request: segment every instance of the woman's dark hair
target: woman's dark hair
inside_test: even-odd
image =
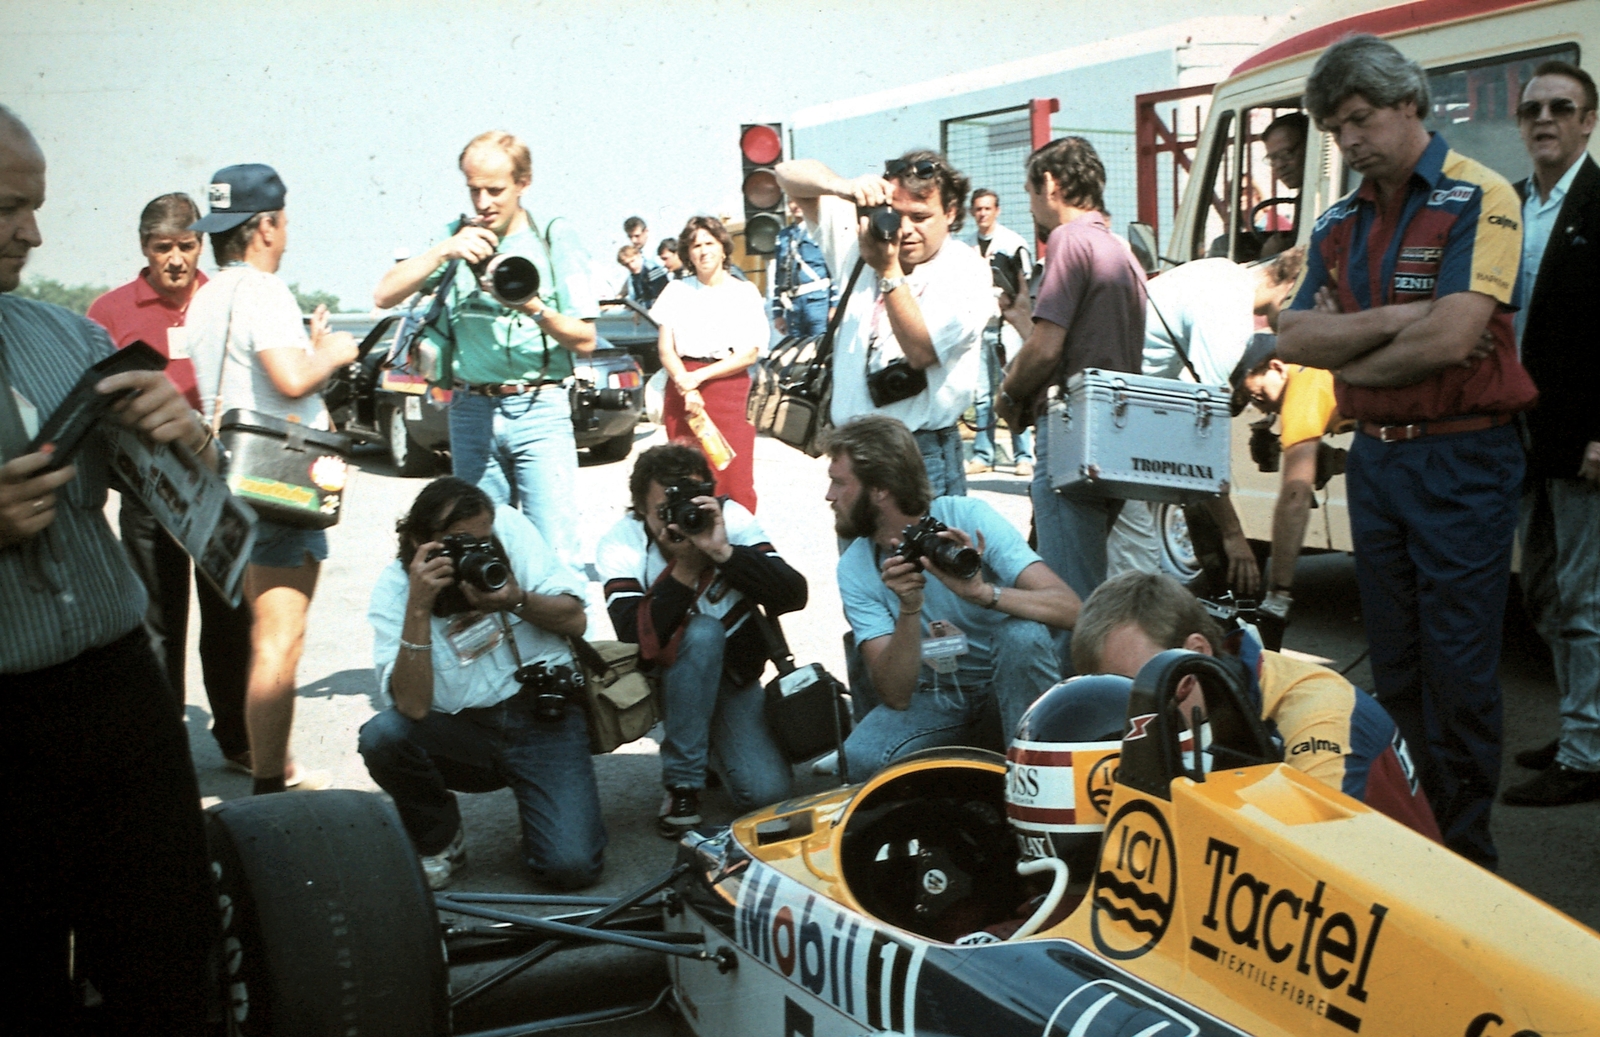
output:
[[[679,238],[677,253],[693,271],[693,264],[690,258],[693,239],[697,231],[704,230],[720,243],[724,251],[723,269],[731,267],[733,254],[733,244],[731,236],[721,221],[714,216],[696,215],[687,221]]]
[[[633,513],[642,520],[645,516],[650,484],[655,481],[665,487],[686,479],[707,482],[713,481],[709,465],[702,451],[686,441],[676,441],[652,447],[640,454],[629,477],[629,486]]]
[[[397,556],[403,565],[409,566],[419,546],[436,538],[439,532],[460,521],[494,511],[494,504],[487,494],[477,486],[455,476],[445,476],[432,481],[419,492],[407,514],[396,523],[399,544]]]
[[[1050,173],[1058,185],[1063,202],[1084,210],[1105,211],[1103,198],[1106,175],[1104,166],[1091,142],[1080,136],[1069,136],[1054,140],[1036,150],[1029,158],[1027,164],[1027,178],[1035,193],[1043,194],[1045,187],[1044,173]]]

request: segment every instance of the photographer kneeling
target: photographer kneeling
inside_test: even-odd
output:
[[[358,747],[375,782],[392,796],[433,888],[442,888],[465,858],[462,824],[454,791],[485,792],[509,786],[516,794],[526,860],[538,881],[563,890],[591,886],[600,876],[606,840],[577,671],[567,638],[584,632],[583,579],[562,564],[533,524],[509,506],[496,509],[485,492],[458,477],[444,477],[426,485],[398,526],[399,557],[382,570],[367,613],[375,633],[374,658],[380,687],[394,705],[365,723]]]
[[[732,798],[742,811],[766,805],[791,795],[792,768],[767,729],[760,678],[768,657],[765,642],[751,615],[756,604],[772,615],[803,609],[809,592],[805,578],[780,557],[753,516],[736,501],[715,498],[708,462],[697,448],[680,442],[651,447],[639,457],[630,476],[631,511],[598,542],[596,562],[618,639],[639,644],[641,659],[654,665],[662,690],[665,731],[660,750],[666,795],[657,822],[662,837],[675,838],[701,821],[697,795],[705,787],[708,758],[714,752]]]
[[[931,746],[991,742],[977,728],[993,699],[1006,740],[1033,699],[1060,679],[1050,628],[1071,629],[1079,612],[1079,598],[1029,547],[1012,524],[986,503],[958,495],[933,498],[914,438],[899,420],[878,415],[853,419],[830,434],[829,501],[833,508],[838,536],[852,540],[839,559],[837,573],[843,608],[882,704],[873,708],[844,743],[850,780],[862,781],[898,757]]]

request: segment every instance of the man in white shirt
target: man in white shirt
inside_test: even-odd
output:
[[[976,431],[973,444],[973,459],[967,463],[967,474],[979,474],[993,470],[996,458],[995,437],[997,425],[993,409],[993,402],[1007,361],[1022,344],[1014,328],[1002,319],[998,303],[1000,288],[995,286],[996,305],[984,329],[981,351],[983,371],[975,401]],[[1019,281],[1024,285],[1032,270],[1032,248],[1019,234],[999,222],[1001,207],[998,194],[986,188],[973,191],[970,208],[976,228],[976,246],[980,255],[988,260],[1000,253],[1017,259]],[[1015,476],[1031,479],[1033,471],[1032,430],[1026,428],[1010,431]]]
[[[516,795],[526,861],[537,881],[558,889],[581,889],[599,879],[606,842],[581,693],[572,682],[576,667],[568,638],[581,636],[586,627],[583,578],[561,562],[534,525],[512,507],[495,507],[485,491],[457,477],[443,477],[423,488],[399,526],[399,552],[377,578],[367,616],[374,630],[374,661],[380,690],[393,704],[363,725],[357,746],[375,782],[391,795],[432,888],[442,888],[466,857],[460,812],[453,791],[486,792],[509,786]],[[464,536],[499,551],[501,587],[488,591],[457,570],[457,562],[490,552],[445,539]],[[468,569],[489,575],[487,565]]]
[[[830,270],[854,287],[839,299],[844,310],[834,344],[831,420],[836,427],[859,415],[875,413],[899,419],[916,437],[935,496],[964,495],[966,488],[958,421],[973,399],[981,361],[978,346],[995,304],[989,267],[973,248],[950,237],[962,224],[969,180],[935,152],[918,150],[886,163],[885,172],[845,179],[815,160],[799,159],[779,164],[774,171],[785,193],[799,204],[812,237],[821,246]],[[902,218],[897,232],[878,237],[872,221],[855,207],[888,206]]]

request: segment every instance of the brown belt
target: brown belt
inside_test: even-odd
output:
[[[1501,427],[1510,423],[1515,416],[1508,414],[1492,415],[1473,415],[1441,419],[1413,424],[1397,425],[1363,421],[1358,424],[1360,431],[1383,442],[1396,442],[1410,440],[1426,435],[1461,433]]]
[[[561,383],[551,380],[533,382],[521,382],[498,384],[470,384],[466,386],[466,391],[470,394],[496,398],[515,396],[533,392],[546,385],[556,385]]]

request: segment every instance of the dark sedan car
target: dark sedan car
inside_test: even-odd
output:
[[[328,382],[323,393],[335,426],[358,442],[383,443],[402,476],[431,475],[446,463],[449,445],[447,410],[455,394],[401,368],[381,368],[399,315],[374,318],[367,315],[333,315],[334,328],[353,332],[361,341],[358,360]],[[634,428],[644,410],[644,379],[639,365],[632,355],[601,338],[593,355],[576,358],[574,376],[561,387],[570,394],[576,445],[597,462],[609,462],[624,459],[631,453]]]

